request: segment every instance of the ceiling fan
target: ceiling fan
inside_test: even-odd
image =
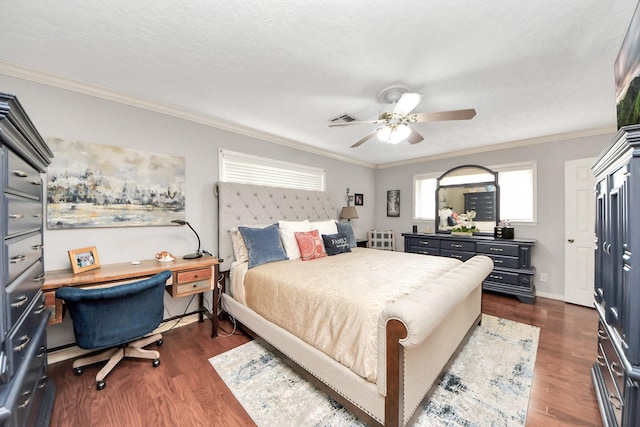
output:
[[[469,109],[446,111],[430,113],[410,113],[420,103],[422,95],[409,92],[408,88],[401,86],[391,86],[382,90],[377,96],[380,101],[395,105],[392,111],[382,113],[377,120],[363,121],[354,121],[342,123],[335,123],[328,125],[331,127],[358,124],[381,124],[377,128],[355,143],[350,148],[355,148],[377,135],[380,140],[392,144],[396,144],[406,139],[412,145],[420,142],[425,138],[408,125],[415,123],[450,120],[470,120],[476,115],[475,109]]]

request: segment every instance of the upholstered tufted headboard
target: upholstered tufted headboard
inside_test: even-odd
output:
[[[234,258],[230,234],[231,229],[240,225],[265,224],[272,224],[280,220],[294,221],[307,219],[314,221],[338,218],[338,208],[332,193],[316,191],[233,183],[219,182],[217,186],[218,208],[218,220],[219,240],[218,245],[219,257],[225,259],[219,267],[221,271],[228,271]]]

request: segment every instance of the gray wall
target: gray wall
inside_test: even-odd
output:
[[[199,233],[203,248],[215,254],[217,250],[217,207],[213,189],[218,177],[218,149],[222,148],[326,169],[327,190],[334,193],[339,204],[346,204],[346,187],[350,188],[351,193],[364,193],[365,206],[358,206],[359,219],[352,221],[357,237],[363,237],[373,225],[374,213],[374,169],[348,163],[281,145],[265,142],[165,115],[49,86],[0,75],[0,91],[16,95],[44,139],[55,137],[107,145],[120,146],[153,152],[184,156],[186,160],[186,218]],[[156,252],[164,250],[180,255],[195,251],[197,243],[195,237],[187,227],[139,227],[62,230],[44,230],[45,270],[69,268],[67,250],[91,246],[96,246],[102,264],[114,263],[153,258]],[[74,342],[67,315],[63,324],[49,327],[49,347]],[[173,300],[167,295],[165,317],[183,312],[189,298]]]
[[[610,134],[492,151],[379,169],[376,174],[376,196],[375,223],[377,227],[394,230],[396,236],[396,246],[403,251],[404,242],[401,233],[410,232],[415,223],[421,232],[427,227],[435,228],[433,222],[413,223],[413,178],[415,174],[434,172],[444,172],[453,167],[465,164],[476,164],[484,166],[501,165],[529,161],[537,161],[537,225],[516,225],[516,238],[530,238],[538,240],[534,249],[533,261],[537,274],[535,280],[538,295],[563,300],[564,290],[564,161],[597,156],[614,135]],[[401,189],[401,206],[399,218],[386,217],[386,191]],[[540,273],[548,273],[548,282],[544,283],[539,281]]]

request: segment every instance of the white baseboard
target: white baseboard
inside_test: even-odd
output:
[[[84,355],[92,352],[95,350],[85,350],[75,346],[48,353],[48,363],[49,365]],[[182,318],[169,321],[163,323],[152,333],[163,333],[175,327],[181,327],[198,321],[198,313],[196,313]]]

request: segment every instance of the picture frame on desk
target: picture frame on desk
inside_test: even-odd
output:
[[[100,267],[100,262],[97,250],[95,246],[92,246],[68,251],[73,274],[77,274],[86,271],[96,269]]]

